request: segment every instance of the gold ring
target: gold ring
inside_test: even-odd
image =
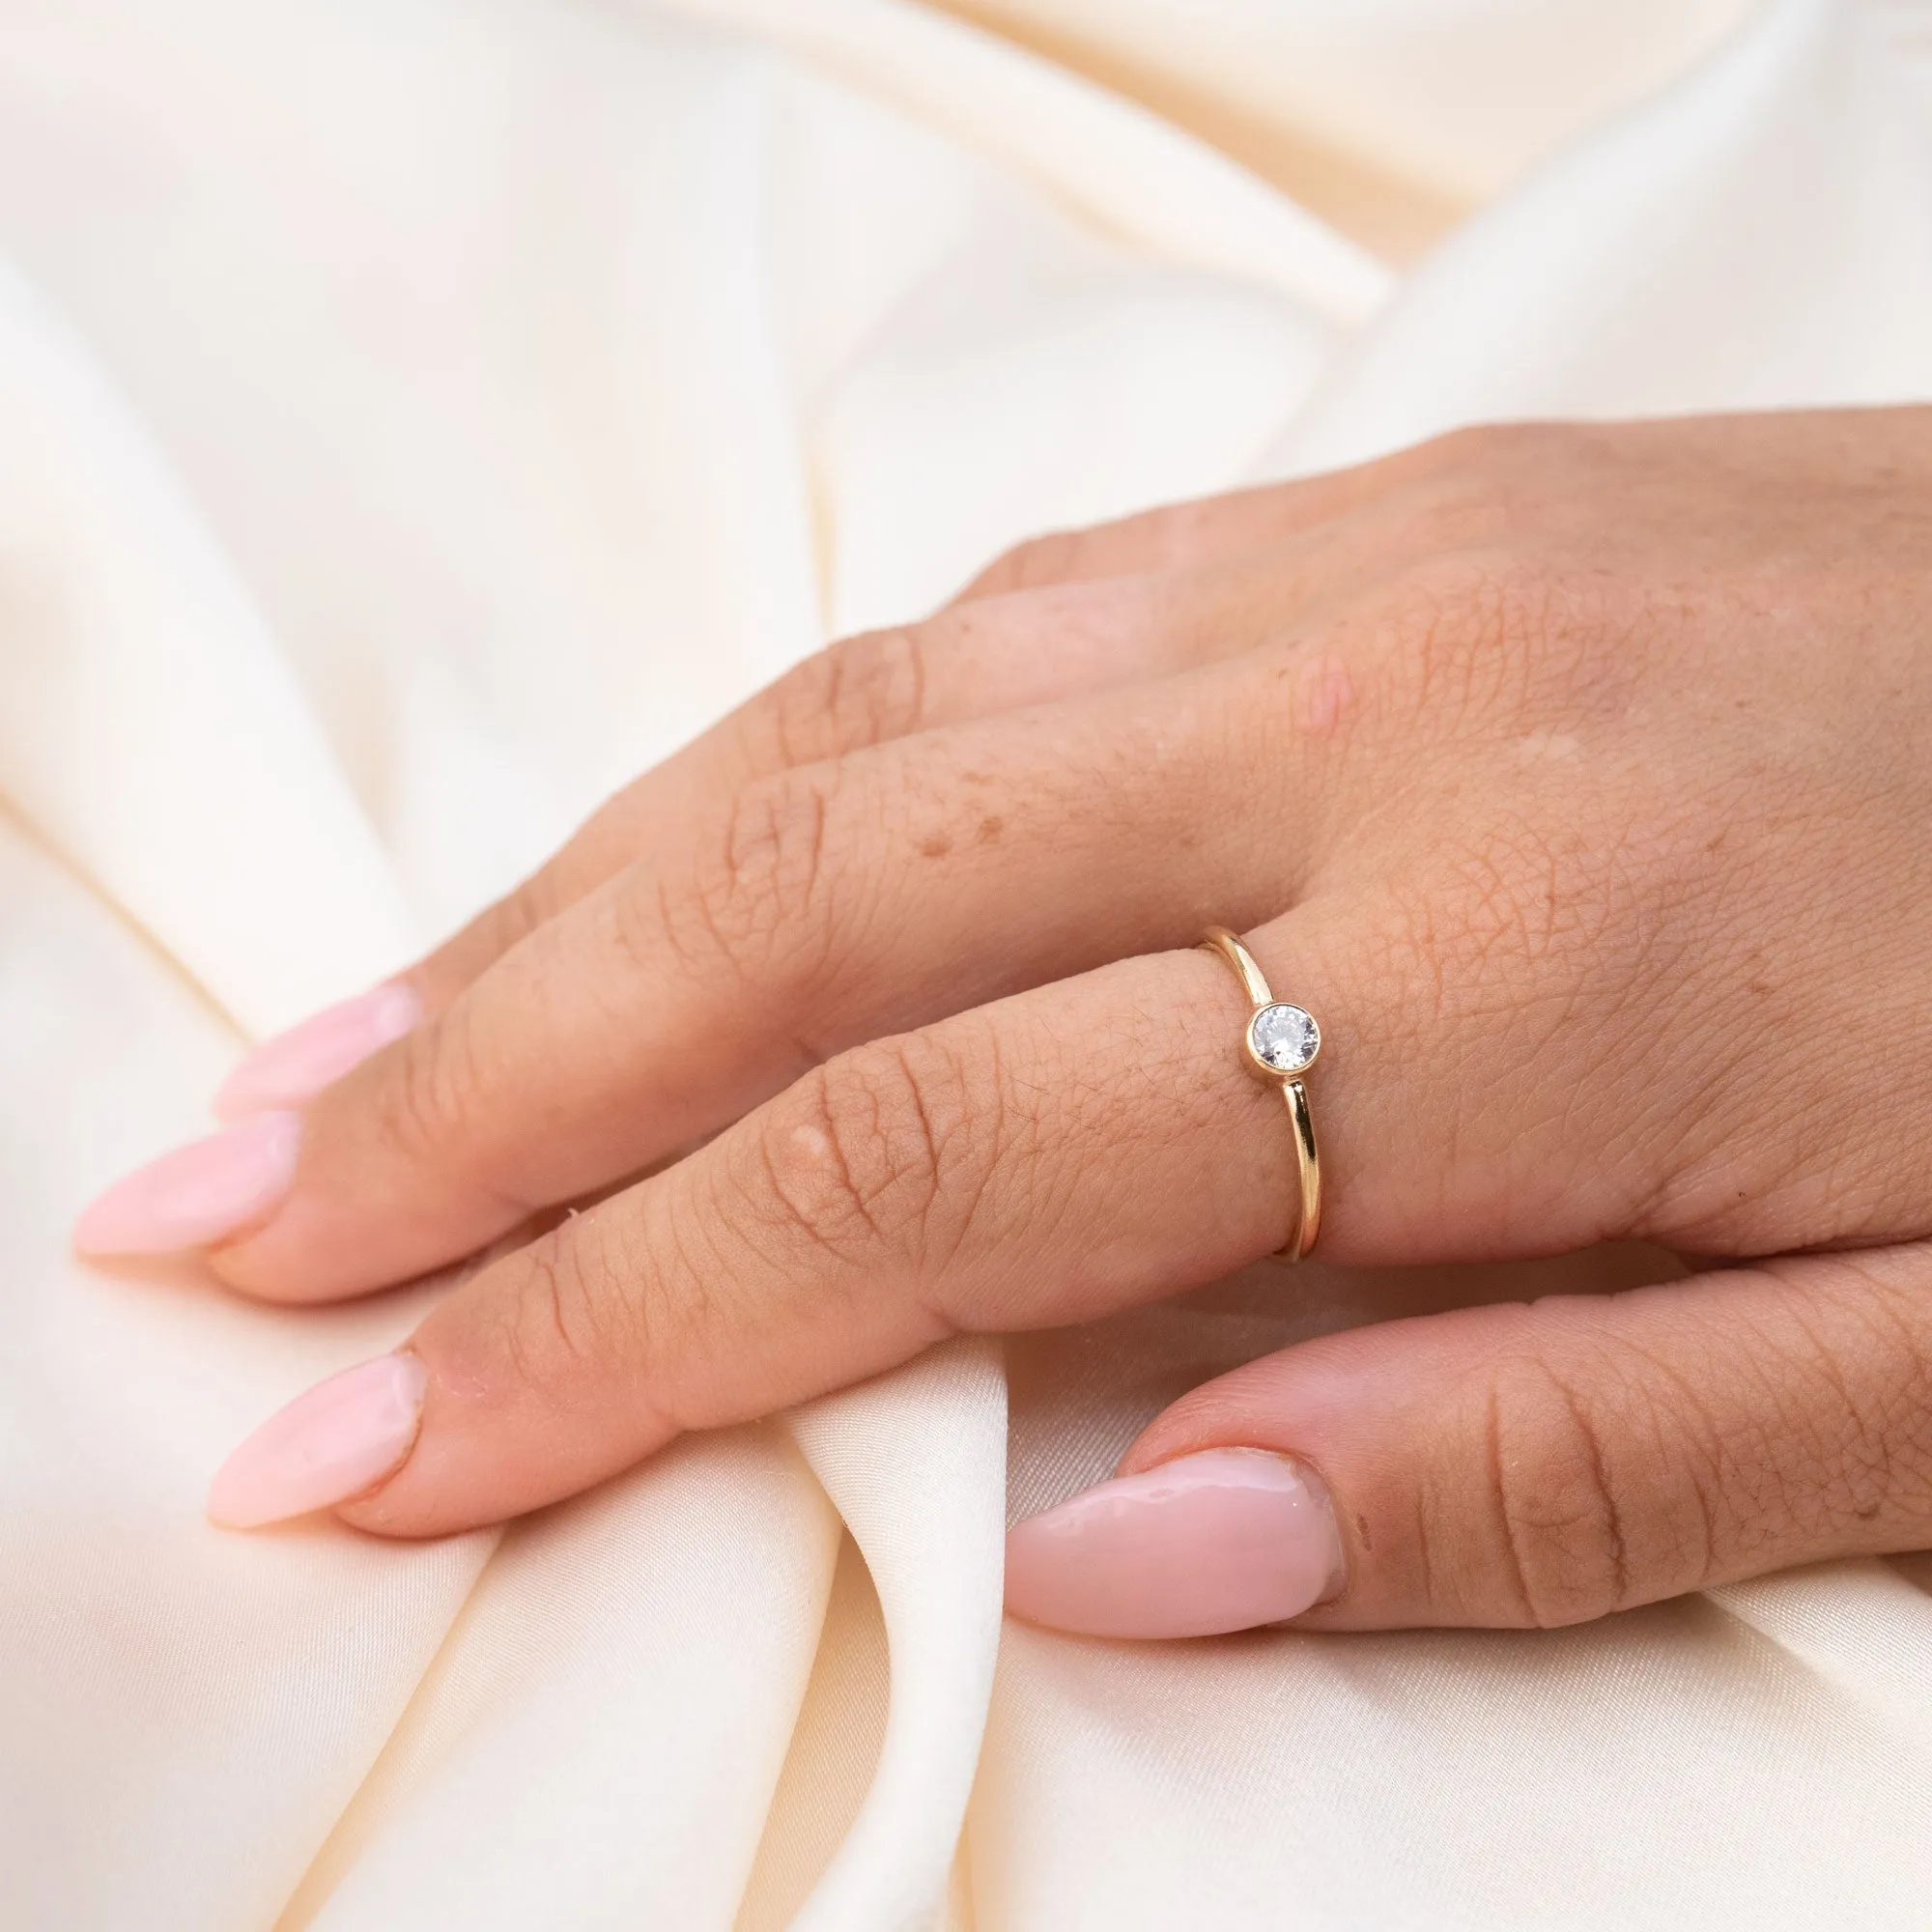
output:
[[[1199,946],[1219,954],[1237,976],[1252,1005],[1243,1037],[1244,1055],[1251,1073],[1282,1089],[1292,1125],[1299,1169],[1298,1212],[1292,1237],[1277,1253],[1277,1258],[1293,1264],[1312,1250],[1319,1233],[1321,1207],[1320,1158],[1306,1092],[1300,1077],[1313,1065],[1321,1048],[1321,1029],[1311,1014],[1296,1005],[1276,1001],[1257,961],[1234,932],[1219,926],[1208,928]]]

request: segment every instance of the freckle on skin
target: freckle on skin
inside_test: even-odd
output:
[[[1345,663],[1329,655],[1313,660],[1302,671],[1297,694],[1297,715],[1301,729],[1312,735],[1321,735],[1333,730],[1354,699],[1352,681]]]
[[[1538,730],[1525,735],[1518,744],[1518,756],[1524,761],[1534,759],[1566,760],[1577,758],[1580,753],[1580,741],[1571,734]]]
[[[922,855],[929,859],[941,858],[949,854],[952,848],[951,838],[944,835],[937,835],[923,841],[919,848]]]
[[[977,837],[980,843],[993,842],[998,839],[1004,829],[1004,819],[996,815],[985,817],[980,826]]]

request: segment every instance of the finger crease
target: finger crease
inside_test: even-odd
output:
[[[1605,1462],[1598,1436],[1571,1388],[1560,1378],[1551,1378],[1576,1429],[1593,1488],[1602,1507],[1604,1535],[1610,1559],[1615,1606],[1622,1607],[1630,1599],[1630,1585],[1625,1529],[1621,1510]]]
[[[1499,1391],[1492,1386],[1488,1394],[1485,1435],[1491,1493],[1495,1497],[1505,1550],[1512,1571],[1515,1592],[1520,1615],[1525,1625],[1539,1624],[1518,1530],[1510,1512],[1503,1464],[1501,1401]]]

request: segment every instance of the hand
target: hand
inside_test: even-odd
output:
[[[833,645],[607,806],[537,876],[402,980],[258,1051],[227,1090],[241,1123],[120,1183],[82,1221],[95,1252],[200,1243],[226,1283],[292,1303],[355,1294],[508,1242],[432,1311],[403,1352],[327,1382],[265,1428],[217,1479],[214,1514],[243,1524],[324,1505],[382,1534],[430,1535],[524,1512],[617,1472],[680,1433],[753,1417],[895,1364],[948,1334],[1072,1323],[1210,1281],[1276,1248],[1293,1226],[1293,1152],[1281,1102],[1243,1070],[1245,1002],[1223,964],[1192,945],[1210,923],[1242,928],[1277,991],[1319,1016],[1326,1045],[1309,1083],[1324,1158],[1323,1262],[1383,1264],[1551,1255],[1628,1236],[1728,1265],[1624,1293],[1445,1312],[1308,1342],[1199,1389],[1153,1423],[1111,1484],[1015,1532],[1009,1601],[1046,1622],[1135,1634],[1225,1629],[1302,1612],[1315,1628],[1561,1624],[1800,1560],[1932,1544],[1932,1183],[1920,1111],[1932,1028],[1932,411],[1467,432],[1351,471],[1184,506],[1023,547],[928,622]]]

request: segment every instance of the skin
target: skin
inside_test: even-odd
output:
[[[1311,1083],[1326,1175],[1321,1260],[1380,1265],[1547,1256],[1634,1238],[1695,1259],[1688,1278],[1627,1292],[1432,1313],[1306,1343],[1199,1388],[1153,1423],[1123,1468],[1219,1444],[1282,1448],[1315,1466],[1337,1501],[1350,1579],[1312,1627],[1561,1624],[1802,1560],[1932,1545],[1932,1171],[1922,1122],[1932,1027],[1932,410],[1467,431],[1351,471],[1181,506],[1022,547],[928,622],[834,644],[610,803],[541,872],[412,972],[429,1017],[311,1102],[295,1187],[271,1218],[211,1252],[224,1281],[288,1303],[355,1295],[499,1244],[413,1337],[430,1376],[418,1441],[398,1471],[341,1514],[381,1534],[432,1535],[526,1512],[626,1467],[680,1433],[754,1416],[889,1367],[951,1333],[1068,1324],[1209,1282],[1275,1248],[1290,1231],[1293,1156],[1280,1099],[1243,1070],[1239,991],[1194,941],[1209,923],[1242,929],[1277,991],[1317,1014],[1327,1044]]]

